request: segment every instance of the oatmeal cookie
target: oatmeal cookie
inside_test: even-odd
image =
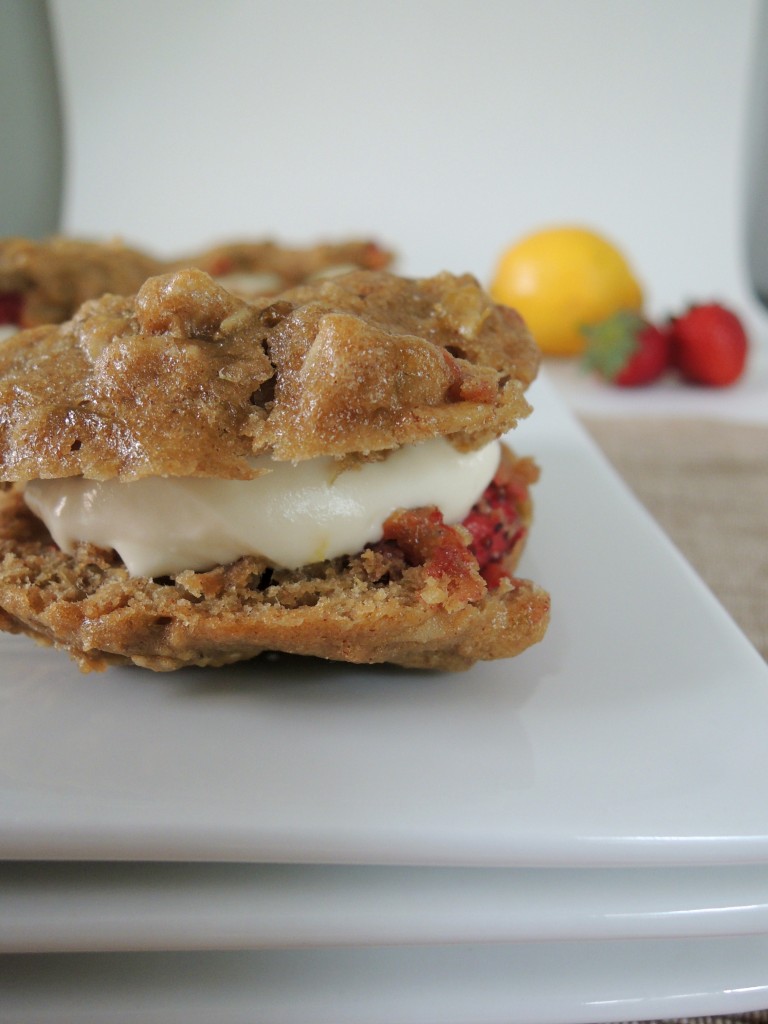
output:
[[[297,465],[319,457],[337,459],[339,474],[384,459],[396,449],[443,437],[458,451],[481,450],[530,412],[524,393],[536,373],[539,355],[519,316],[492,303],[472,277],[443,274],[424,280],[408,280],[383,271],[357,271],[299,286],[247,303],[196,268],[147,279],[134,298],[107,296],[85,303],[70,321],[24,331],[0,347],[0,477],[6,489],[0,500],[0,628],[67,649],[85,671],[125,662],[160,671],[192,665],[216,667],[272,650],[361,663],[389,662],[408,667],[460,670],[478,660],[514,656],[542,638],[548,621],[549,595],[514,573],[531,520],[530,488],[539,474],[532,462],[505,451],[493,478],[461,523],[447,523],[437,506],[395,509],[383,523],[380,538],[346,554],[290,569],[251,554],[212,568],[189,568],[161,578],[132,575],[115,552],[82,540],[69,552],[60,549],[24,501],[24,482],[68,478],[127,483],[151,476],[249,480],[257,456]]]
[[[257,242],[232,242],[216,246],[204,252],[176,260],[168,269],[183,269],[190,266],[206,271],[228,289],[246,298],[275,293],[302,283],[324,277],[334,276],[357,269],[387,270],[393,262],[393,254],[373,241],[351,241],[336,243],[322,243],[310,248],[287,247],[271,241]]]
[[[427,280],[409,280],[384,272],[358,271],[248,303],[231,294],[202,271],[191,269],[149,279],[134,298],[105,297],[86,303],[71,321],[22,332],[0,346],[0,478],[5,481],[81,475],[94,480],[167,476],[250,477],[252,457],[268,453],[278,460],[299,461],[320,455],[366,456],[441,435],[466,448],[478,447],[508,430],[530,411],[523,392],[536,374],[539,353],[519,318],[510,310],[493,304],[474,279],[443,274]]]
[[[188,666],[220,666],[274,651],[367,664],[387,662],[409,668],[461,670],[477,661],[515,656],[544,637],[549,615],[549,595],[538,586],[513,574],[531,518],[527,486],[537,474],[529,460],[517,460],[508,454],[502,479],[513,483],[517,499],[504,524],[508,542],[505,552],[490,552],[466,526],[446,526],[435,508],[395,514],[387,524],[383,540],[355,554],[291,570],[275,568],[252,556],[203,572],[187,571],[159,579],[132,577],[114,553],[82,543],[71,557],[55,546],[42,523],[31,514],[17,488],[0,496],[0,628],[66,649],[85,672],[127,662],[160,672]],[[480,504],[472,511],[475,519],[485,512]],[[498,536],[498,520],[490,526]]]
[[[304,248],[282,246],[272,241],[227,243],[202,251],[168,259],[161,259],[117,241],[99,242],[61,237],[40,241],[18,238],[0,239],[0,324],[13,324],[23,327],[62,322],[70,318],[85,300],[107,294],[128,295],[136,292],[148,277],[188,267],[196,267],[223,279],[228,288],[247,297],[284,290],[310,278],[355,269],[385,269],[392,263],[392,254],[374,242],[353,240],[336,243],[322,243]]]
[[[26,327],[62,322],[70,317],[85,300],[110,292],[118,294],[133,294],[148,277],[161,273],[166,269],[163,261],[118,242],[100,243],[59,237],[41,241],[19,238],[0,239],[0,322]]]

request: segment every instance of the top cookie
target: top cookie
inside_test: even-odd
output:
[[[85,303],[70,322],[23,331],[0,346],[0,479],[7,481],[80,475],[92,479],[134,479],[151,475],[247,478],[253,474],[250,458],[268,452],[278,459],[297,461],[321,455],[366,456],[441,435],[463,448],[478,447],[514,426],[530,410],[523,393],[536,374],[540,354],[518,315],[493,303],[472,277],[443,274],[424,280],[405,279],[382,271],[358,271],[290,289],[277,296],[245,303],[201,270],[189,269],[148,279],[133,299],[110,295]]]
[[[226,277],[229,289],[241,291],[247,296],[281,291],[313,276],[353,269],[385,269],[393,259],[390,253],[372,241],[352,240],[336,243],[322,243],[306,248],[286,247],[271,241],[226,243],[201,252],[164,260],[116,241],[106,243],[60,237],[41,241],[17,238],[0,239],[0,304],[7,312],[0,322],[13,322],[25,327],[61,322],[70,318],[84,301],[108,293],[124,295],[134,294],[148,277],[192,266],[202,269],[216,277]]]
[[[58,237],[42,241],[12,237],[0,240],[0,300],[7,309],[3,321],[26,327],[62,322],[70,317],[85,300],[107,293],[133,294],[148,277],[162,273],[167,269],[162,261],[119,242],[101,243]]]
[[[248,298],[262,294],[271,294],[316,278],[335,275],[356,269],[387,270],[394,259],[391,253],[373,241],[350,240],[345,242],[322,243],[306,248],[289,247],[270,241],[259,242],[237,241],[219,245],[201,253],[175,260],[165,270],[181,269],[192,266],[201,269],[218,279],[228,289]]]

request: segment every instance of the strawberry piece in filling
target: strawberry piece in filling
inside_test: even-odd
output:
[[[383,545],[397,545],[411,565],[422,564],[428,575],[441,583],[442,588],[454,600],[472,601],[480,599],[486,589],[495,589],[504,578],[512,578],[512,572],[505,567],[514,561],[527,532],[526,522],[530,506],[528,486],[538,478],[538,471],[531,460],[522,459],[512,465],[504,464],[460,525],[452,526],[445,523],[439,510],[435,507],[395,512],[385,523]]]
[[[527,530],[522,517],[522,511],[528,499],[527,488],[519,481],[499,479],[497,475],[463,521],[463,525],[473,537],[470,547],[478,562],[480,572],[490,588],[496,588],[502,577],[510,575],[504,571],[503,563],[525,538]]]
[[[9,292],[7,293],[0,293],[0,325],[20,325],[23,302],[23,296],[21,292]]]
[[[397,511],[387,519],[384,525],[383,546],[393,544],[401,550],[410,565],[422,565],[431,585],[421,595],[428,603],[443,604],[448,608],[481,599],[485,590],[485,585],[478,572],[478,563],[467,544],[466,534],[458,527],[446,524],[439,509],[432,507]]]

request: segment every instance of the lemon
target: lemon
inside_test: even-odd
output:
[[[508,248],[500,258],[490,290],[495,301],[515,308],[522,316],[543,352],[548,355],[567,356],[582,354],[585,346],[582,328],[602,321],[622,310],[641,311],[643,303],[642,289],[624,255],[612,242],[593,230],[576,226],[557,226],[538,231],[525,237]]]

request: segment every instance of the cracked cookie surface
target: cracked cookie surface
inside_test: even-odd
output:
[[[147,475],[249,478],[251,457],[269,453],[278,460],[298,461],[319,455],[364,456],[443,435],[460,448],[476,448],[513,427],[529,410],[524,394],[538,367],[538,351],[515,313],[492,303],[473,278],[445,275],[414,281],[383,272],[360,271],[286,291],[278,297],[248,303],[232,294],[201,270],[189,269],[148,279],[133,299],[108,296],[85,303],[70,322],[23,331],[0,347],[0,478],[6,481],[80,475],[90,479],[136,479]]]

